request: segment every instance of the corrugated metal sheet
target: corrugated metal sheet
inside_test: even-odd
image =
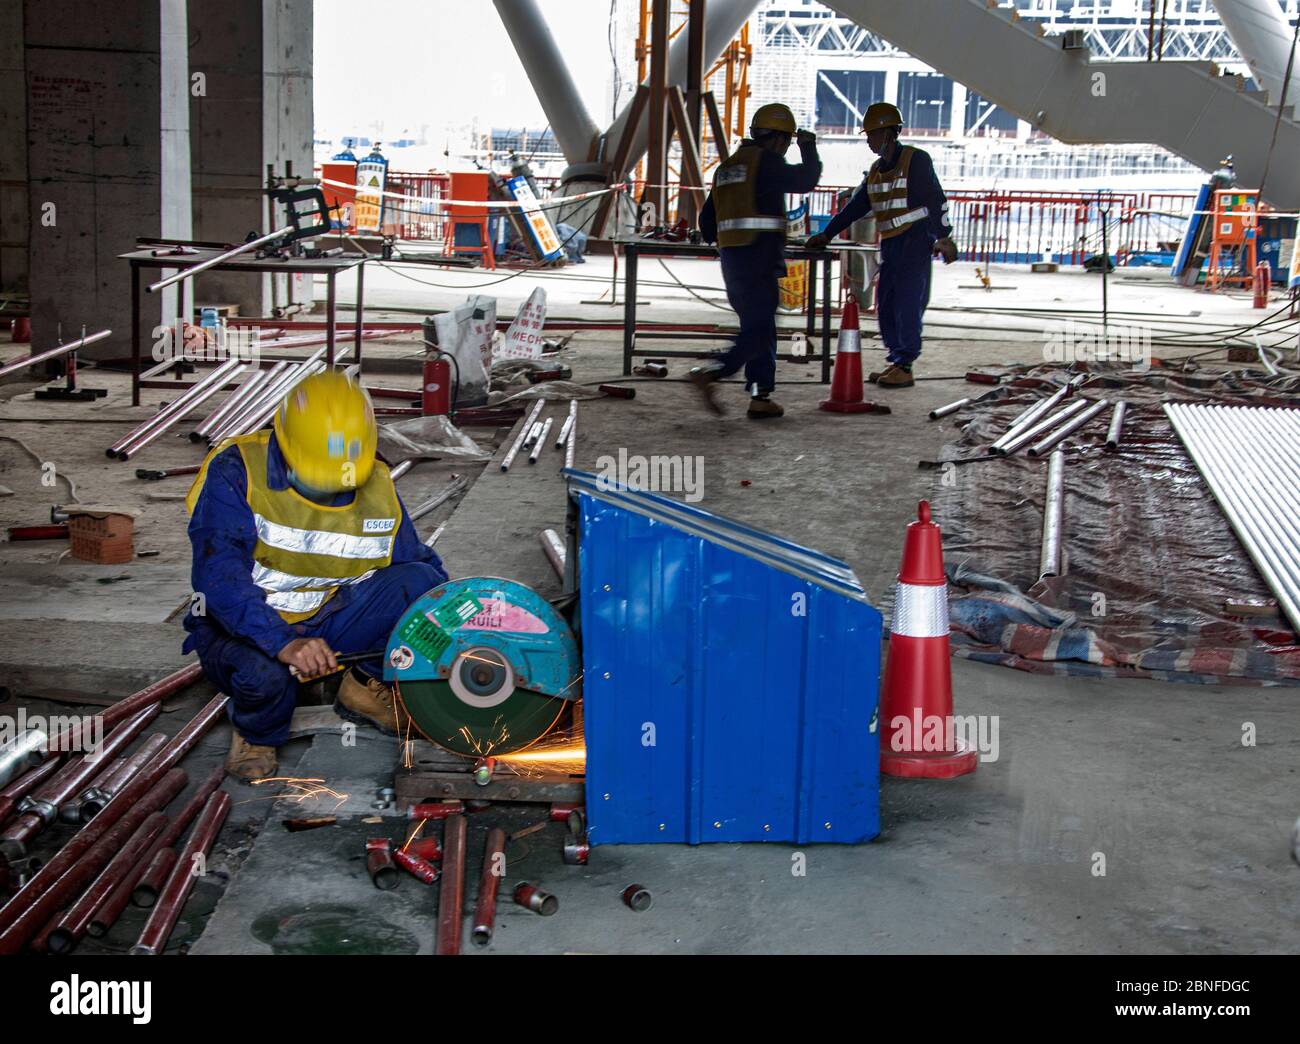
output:
[[[878,675],[882,621],[845,562],[652,493],[604,489],[591,474],[565,470],[578,506],[589,836],[592,843],[754,841],[861,842],[879,833]]]

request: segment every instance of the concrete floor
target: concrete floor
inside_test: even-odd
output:
[[[542,919],[504,902],[491,952],[1294,952],[1300,892],[1287,838],[1300,806],[1296,692],[1044,677],[954,660],[957,712],[998,716],[1000,752],[972,776],[945,783],[883,780],[881,838],[861,847],[810,846],[804,876],[792,874],[796,850],[787,845],[602,847],[585,868],[562,865],[558,825],[530,837],[510,856],[507,883],[532,879],[560,897],[560,914]],[[928,341],[921,375],[941,378],[890,395],[891,416],[838,417],[815,410],[825,391],[809,368],[781,365],[782,421],[758,426],[744,419],[741,386],[728,390],[734,413],[715,420],[675,381],[638,383],[635,401],[597,400],[580,405],[578,466],[591,468],[602,453],[689,454],[704,458],[703,506],[849,560],[874,601],[886,597],[897,567],[903,528],[934,479],[916,461],[935,457],[948,436],[927,412],[976,388],[957,378],[976,366],[1042,360],[1041,320],[936,311],[929,329],[958,336]],[[187,479],[147,485],[131,478],[135,465],[106,461],[102,448],[143,414],[123,405],[121,377],[85,374],[115,393],[93,407],[36,405],[20,384],[3,386],[2,429],[76,481],[81,501],[124,503],[142,510],[136,545],[161,554],[120,568],[73,563],[35,545],[0,544],[0,655],[17,703],[49,695],[120,696],[180,663],[178,623],[165,619],[188,593],[188,555],[180,503]],[[390,780],[397,744],[375,735],[346,748],[328,731],[285,748],[285,771],[324,778],[346,798],[335,827],[290,834],[281,819],[333,811],[334,800],[294,805],[233,785],[234,816],[172,942],[202,952],[431,951],[435,894],[409,878],[392,894],[371,888],[360,857],[364,837],[405,833],[398,810],[372,810],[373,791]],[[536,543],[537,532],[565,521],[558,455],[549,449],[543,463],[502,473],[490,463],[455,511],[438,546],[453,575],[505,574],[552,596],[559,588]],[[1111,304],[1224,325],[1252,317],[1246,302],[1116,279]],[[4,525],[41,521],[51,502],[70,498],[40,485],[40,468],[20,450],[0,441],[0,482],[16,492],[0,499]],[[1093,307],[1099,283],[1076,273],[1045,278],[994,270],[995,282],[1017,283],[1016,306]],[[579,334],[564,352],[577,380],[593,381],[619,372],[617,332]],[[398,288],[367,277],[385,307],[436,307],[464,291]],[[935,305],[1013,297],[959,289],[975,280],[968,265],[938,271]],[[486,826],[500,821],[511,830],[533,818],[526,809],[497,807],[472,817],[470,895]],[[654,318],[702,318],[713,309],[680,293],[652,290]],[[168,437],[141,455],[141,466],[195,463],[200,454],[188,441]],[[425,464],[398,484],[408,504],[442,485],[445,465]],[[229,740],[224,728],[215,730],[185,764],[200,779]],[[592,286],[548,284],[554,314],[572,314]],[[634,915],[617,897],[633,881],[655,893],[654,909]],[[205,693],[197,686],[158,727],[171,733]],[[502,286],[502,314],[526,294],[529,277]],[[106,950],[130,945],[129,923],[109,936]],[[443,283],[486,282],[463,273],[432,273]],[[1240,743],[1247,721],[1258,731],[1255,747]]]

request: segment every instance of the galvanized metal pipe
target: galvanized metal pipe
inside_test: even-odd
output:
[[[1115,404],[1106,438],[1106,448],[1111,451],[1117,450],[1121,439],[1127,404],[1124,400]]]
[[[1061,533],[1064,490],[1064,471],[1065,459],[1064,450],[1058,449],[1051,454],[1049,462],[1040,552],[1039,579],[1059,575],[1061,558]]]
[[[1013,419],[1005,432],[990,447],[990,452],[996,452],[1008,441],[1028,426],[1032,424],[1069,394],[1073,388],[1068,384],[1050,395],[1032,404]]]
[[[308,377],[323,371],[327,368],[327,364],[322,360],[317,359],[306,363],[287,383],[280,395],[273,401],[261,409],[243,428],[242,433],[248,433],[258,430],[268,422],[279,408],[282,402],[292,391],[295,386]]]
[[[1248,439],[1233,427],[1242,421],[1242,413],[1253,408],[1238,407],[1213,409],[1191,405],[1166,403],[1163,408],[1233,530],[1272,591],[1292,626],[1300,631],[1300,546],[1286,530],[1286,509],[1279,511],[1266,497],[1262,504],[1258,493],[1262,486],[1268,489],[1270,497],[1278,496],[1282,488],[1256,448],[1256,431]],[[1285,449],[1294,452],[1296,429],[1288,410],[1260,410],[1269,417],[1265,423],[1287,440]],[[1300,470],[1292,457],[1287,482]]]
[[[576,423],[578,403],[576,399],[570,401],[568,414],[558,434],[555,444],[557,450],[563,448],[568,438],[570,432]]]
[[[1111,404],[1103,399],[1097,401],[1084,410],[1078,413],[1062,426],[1051,431],[1029,449],[1028,455],[1034,457],[1042,455],[1062,440],[1082,428]]]
[[[222,790],[210,796],[177,860],[164,888],[152,910],[137,942],[130,951],[132,955],[155,955],[161,952],[172,931],[196,879],[193,869],[196,857],[206,856],[216,839],[231,807],[231,797]]]
[[[406,459],[390,470],[390,479],[394,482],[408,472],[414,465],[414,459]]]
[[[416,521],[434,510],[452,497],[464,491],[469,484],[463,476],[454,476],[444,487],[440,492],[409,511],[409,516],[412,521]]]
[[[964,407],[974,401],[972,397],[965,397],[930,411],[929,416],[931,420],[936,420],[956,412]]]
[[[248,364],[236,359],[228,360],[172,403],[157,414],[150,425],[118,445],[115,455],[121,460],[127,460],[145,446],[159,437],[168,429],[181,420],[196,407],[221,390],[230,379],[247,368]]]
[[[533,425],[544,406],[544,401],[539,399],[523,422],[519,433],[500,466],[501,471],[507,471],[523,445],[527,435],[531,432]]]
[[[43,729],[26,729],[0,748],[0,787],[5,786],[21,774],[45,761],[49,737]]]
[[[494,930],[497,899],[500,881],[505,871],[504,855],[506,838],[503,828],[495,827],[488,832],[481,871],[471,937],[476,946],[486,946],[491,940]]]
[[[109,337],[113,333],[109,328],[70,342],[12,362],[0,367],[0,378],[19,371],[41,362],[59,357]]]
[[[568,439],[565,450],[565,455],[564,468],[571,469],[575,466],[576,446],[577,417],[575,412],[572,425],[569,432]]]
[[[548,417],[542,425],[529,456],[529,463],[536,463],[539,456],[547,441],[554,419],[553,417]]]
[[[94,913],[86,930],[93,937],[103,936],[116,922],[139,888],[149,884],[148,873],[155,855],[161,851],[170,851],[174,861],[175,851],[173,847],[201,810],[210,796],[221,784],[225,775],[224,764],[218,764],[199,786],[178,813],[171,818],[162,832]],[[137,905],[152,905],[161,886],[170,870],[170,865],[159,877],[147,901]]]
[[[65,877],[76,873],[80,858],[122,818],[137,807],[138,803],[224,713],[229,698],[219,694],[206,704],[150,763],[56,854],[0,909],[0,930],[6,929],[44,902],[47,896]],[[57,905],[44,907],[44,917],[30,926],[33,934],[55,910],[67,904],[55,899]]]
[[[106,455],[111,458],[117,457],[120,451],[172,415],[179,407],[188,410],[187,403],[195,393],[203,390],[219,380],[223,385],[228,374],[239,364],[237,359],[227,360],[200,379],[187,387],[179,398],[160,410],[153,416],[142,422],[112,445],[106,449]]]
[[[277,391],[286,379],[286,374],[290,371],[295,370],[302,364],[281,360],[268,371],[265,379],[250,393],[248,397],[219,424],[209,431],[206,437],[210,445],[214,445],[226,438],[239,433],[243,421],[250,417],[261,405],[271,401],[280,401]]]
[[[219,406],[190,433],[190,441],[197,443],[205,440],[208,435],[234,414],[267,379],[271,371],[258,369],[251,372],[242,383],[227,396]]]
[[[539,532],[539,540],[547,558],[559,578],[563,579],[565,571],[566,559],[566,550],[563,542],[554,530],[548,529]]]
[[[1076,399],[1051,415],[1018,429],[1003,440],[990,446],[990,451],[997,455],[1009,455],[1061,424],[1087,405],[1086,400]]]
[[[438,919],[436,949],[437,955],[458,955],[461,951],[462,916],[464,890],[467,821],[463,813],[447,817],[444,823],[442,873],[438,906]]]
[[[183,268],[174,274],[146,286],[146,292],[152,294],[175,284],[191,278],[202,272],[236,257],[254,250],[294,232],[293,225],[288,225],[231,249],[206,260]]]

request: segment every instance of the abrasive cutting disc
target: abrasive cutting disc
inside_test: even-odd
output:
[[[477,577],[449,581],[422,596],[399,621],[389,641],[385,672],[418,730],[433,743],[465,756],[484,756],[514,752],[531,745],[556,725],[569,701],[577,698],[580,668],[576,642],[566,622],[545,600],[520,584],[499,578]]]

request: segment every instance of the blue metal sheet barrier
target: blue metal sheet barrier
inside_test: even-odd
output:
[[[862,842],[879,833],[878,677],[882,620],[845,562],[656,494],[610,487],[595,475],[565,470],[577,506],[589,837],[592,844],[663,842]]]

